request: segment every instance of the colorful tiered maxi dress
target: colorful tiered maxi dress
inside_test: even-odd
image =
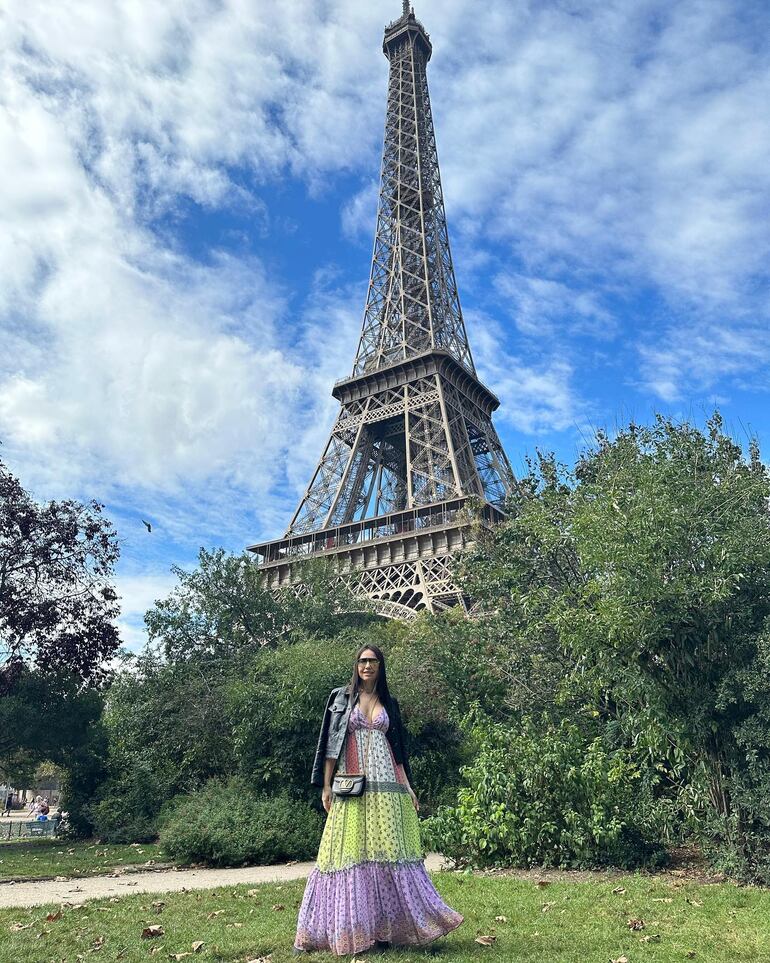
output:
[[[390,722],[384,707],[370,724],[357,705],[351,712],[337,773],[366,772],[365,794],[352,798],[334,797],[322,837],[316,865],[308,880],[298,919],[295,947],[304,950],[329,950],[338,955],[362,953],[379,941],[404,945],[425,944],[450,932],[462,923],[464,918],[444,903],[425,871],[417,814],[407,788],[403,768],[396,764],[386,733]],[[364,771],[368,734],[368,762]]]

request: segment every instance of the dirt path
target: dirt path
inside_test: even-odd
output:
[[[159,893],[184,890],[203,889],[247,883],[254,884],[290,880],[307,877],[315,864],[311,862],[297,864],[223,869],[198,869],[132,872],[116,876],[99,876],[30,882],[0,883],[0,907],[26,907],[49,903],[82,903],[90,899],[130,895],[136,893]],[[434,871],[442,868],[443,858],[436,854],[429,854],[426,860],[427,870]]]

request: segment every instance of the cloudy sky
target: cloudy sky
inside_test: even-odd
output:
[[[105,502],[124,542],[119,574],[126,644],[140,645],[142,612],[171,586],[170,564],[192,565],[200,545],[240,550],[252,540],[280,536],[311,473],[337,409],[329,389],[352,365],[368,279],[388,65],[380,50],[383,25],[401,12],[396,0],[4,0],[0,25],[0,453],[38,497],[95,497]],[[770,44],[770,6],[763,0],[415,0],[435,47],[429,75],[456,270],[477,368],[503,402],[495,420],[515,469],[537,445],[571,461],[595,427],[649,419],[655,410],[702,421],[716,402],[736,435],[770,445]]]

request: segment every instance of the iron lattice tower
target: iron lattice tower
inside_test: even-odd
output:
[[[500,402],[477,376],[462,316],[449,243],[426,70],[432,51],[429,36],[405,0],[403,16],[386,27],[383,48],[390,64],[387,109],[377,223],[370,279],[361,335],[351,376],[336,383],[332,393],[342,407],[315,472],[283,538],[252,547],[272,589],[302,591],[296,562],[317,555],[332,559],[339,577],[383,614],[404,619],[418,611],[466,603],[451,577],[451,557],[470,543],[471,525],[465,507],[471,498],[481,503],[481,519],[489,525],[502,518],[501,506],[514,478],[490,417]]]

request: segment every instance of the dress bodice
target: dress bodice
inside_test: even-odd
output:
[[[383,705],[370,723],[358,705],[356,705],[350,714],[348,726],[348,730],[354,732],[360,730],[365,730],[369,729],[376,730],[382,733],[386,733],[389,727],[389,717]]]

